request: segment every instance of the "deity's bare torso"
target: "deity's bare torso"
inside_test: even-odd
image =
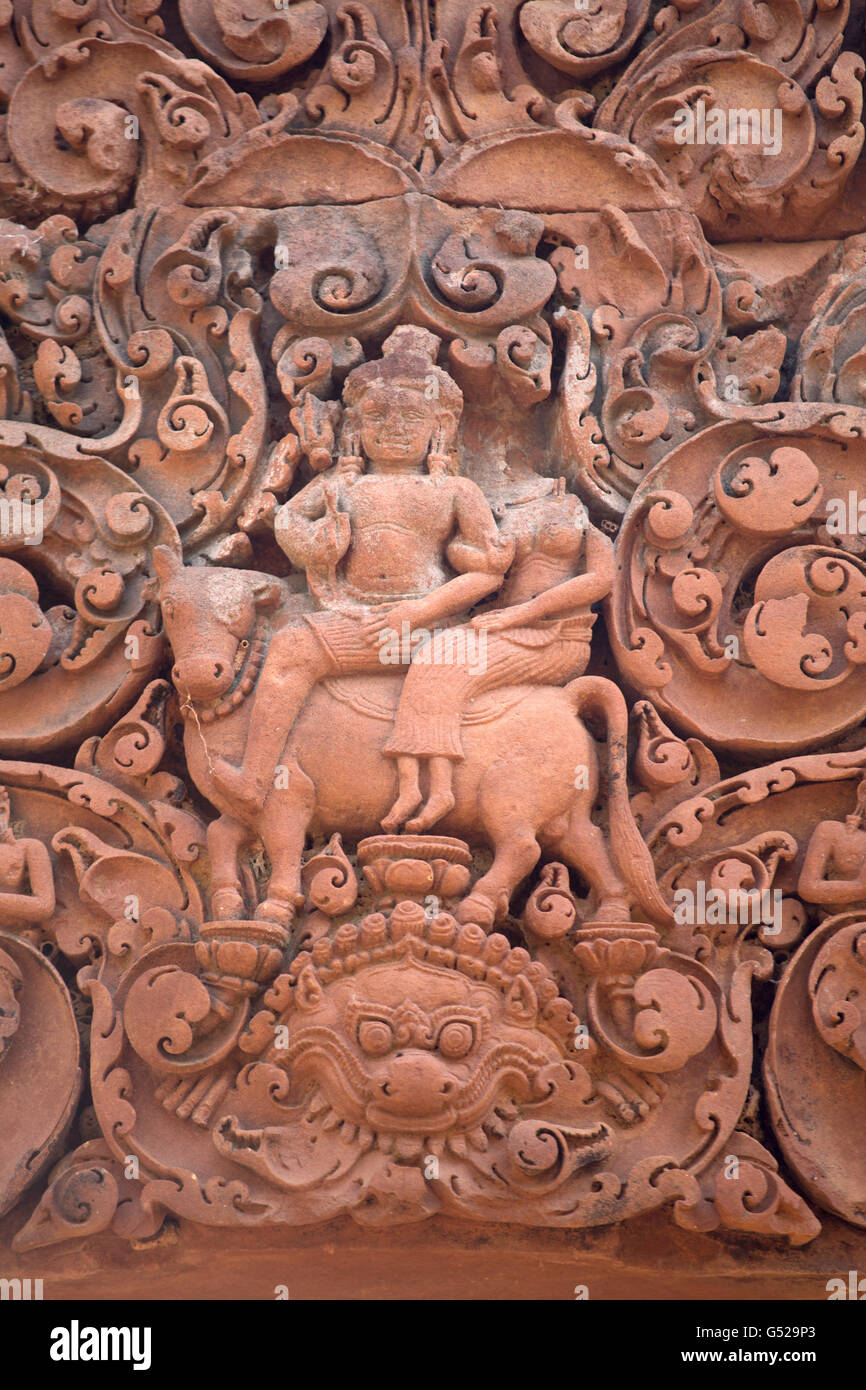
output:
[[[414,473],[370,472],[360,477],[335,479],[330,485],[323,480],[312,483],[302,511],[309,521],[326,517],[330,505],[349,522],[351,542],[330,579],[330,587],[320,574],[307,572],[309,585],[316,597],[327,606],[345,600],[368,604],[420,597],[440,588],[454,573],[447,557],[449,542],[457,538],[463,525],[481,512],[483,502],[474,485],[463,479],[434,477],[422,472]]]

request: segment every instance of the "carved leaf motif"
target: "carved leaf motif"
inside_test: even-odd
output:
[[[590,996],[591,1021],[595,1032],[620,1062],[648,1073],[661,1073],[678,1070],[692,1057],[703,1051],[715,1034],[718,1019],[714,1002],[706,984],[700,979],[662,968],[640,973],[625,997],[619,999],[611,989],[608,1007],[619,1026],[612,1032],[602,1011],[600,987],[595,986]],[[629,1019],[625,999],[632,1000],[633,1016]],[[638,1050],[628,1046],[636,1042]]]
[[[747,458],[738,463],[735,471],[719,469],[714,478],[714,497],[721,511],[737,528],[758,535],[781,535],[807,522],[820,503],[823,492],[818,469],[804,450],[787,447],[774,450],[768,460],[760,457]]]
[[[269,0],[214,0],[213,4],[200,0],[181,0],[180,15],[185,28],[203,57],[230,76],[248,81],[266,81],[304,62],[315,51],[327,29],[326,9],[310,0],[297,0],[278,8]]]
[[[587,77],[604,65],[621,57],[634,41],[644,21],[647,7],[618,0],[616,4],[587,8],[576,13],[574,5],[561,0],[531,0],[520,9],[520,27],[531,46],[557,68],[576,77]]]

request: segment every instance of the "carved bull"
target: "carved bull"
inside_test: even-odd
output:
[[[306,837],[340,832],[351,839],[377,834],[395,796],[395,766],[383,753],[400,690],[400,674],[386,673],[322,682],[316,687],[288,736],[273,789],[259,813],[242,811],[221,792],[211,773],[216,758],[242,763],[256,682],[272,632],[300,620],[306,599],[277,579],[252,571],[185,566],[165,547],[154,551],[158,595],[174,657],[173,678],[185,718],[185,748],[189,772],[198,789],[221,813],[207,831],[213,881],[212,908],[215,918],[241,918],[245,911],[238,865],[241,848],[260,838],[273,868],[265,900],[256,909],[256,918],[289,926],[299,905],[301,859]],[[506,913],[513,890],[544,854],[563,860],[581,873],[596,897],[596,920],[627,920],[632,902],[655,921],[671,917],[658,890],[649,854],[630,812],[626,779],[627,708],[618,687],[600,677],[582,677],[563,687],[518,687],[486,697],[485,707],[474,710],[463,731],[465,757],[454,770],[455,807],[435,829],[445,835],[488,842],[495,858],[458,910],[459,919],[490,927]],[[599,791],[599,747],[579,716],[586,709],[605,719],[610,845],[590,816]]]

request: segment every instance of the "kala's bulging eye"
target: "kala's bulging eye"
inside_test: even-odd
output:
[[[374,1056],[381,1056],[388,1052],[393,1044],[393,1034],[390,1025],[380,1020],[363,1020],[360,1025],[358,1031],[358,1040],[361,1047],[367,1054]]]
[[[467,1055],[474,1043],[474,1033],[470,1024],[456,1021],[447,1023],[440,1032],[438,1042],[438,1047],[443,1056],[452,1059],[456,1059]]]

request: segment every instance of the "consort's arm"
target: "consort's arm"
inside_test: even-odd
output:
[[[454,516],[457,530],[447,547],[447,557],[452,567],[462,574],[477,571],[496,577],[497,581],[492,588],[497,588],[512,561],[514,553],[514,542],[509,538],[500,536],[493,513],[481,489],[469,479],[459,478],[453,480],[455,485],[454,502]]]
[[[457,533],[445,549],[450,566],[459,572],[457,577],[448,581],[418,603],[422,613],[415,620],[429,622],[465,612],[500,587],[504,575],[513,557],[514,545],[510,539],[500,537],[493,514],[480,488],[468,479],[455,479],[454,510]]]

